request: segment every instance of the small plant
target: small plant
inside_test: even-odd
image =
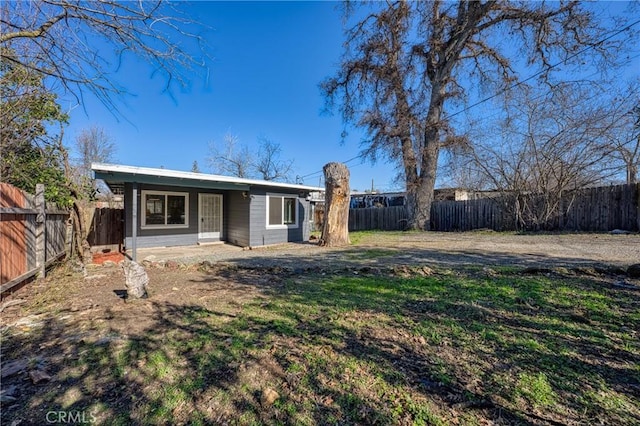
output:
[[[547,406],[552,405],[555,401],[556,396],[545,374],[541,372],[536,375],[525,373],[520,373],[516,390],[516,394],[522,397],[534,405],[539,406]]]
[[[518,339],[517,342],[524,347],[529,350],[534,351],[539,351],[544,349],[544,346],[538,342],[538,341],[531,338],[527,338],[523,339]]]

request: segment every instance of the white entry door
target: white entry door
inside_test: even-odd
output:
[[[199,196],[199,240],[212,239],[220,239],[222,230],[222,195],[214,194],[201,194]]]

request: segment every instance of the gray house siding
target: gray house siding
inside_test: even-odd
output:
[[[208,190],[190,187],[183,187],[164,185],[138,184],[137,206],[138,215],[136,244],[138,248],[169,246],[198,245],[198,194],[204,193],[219,194],[223,195],[223,224],[220,240],[244,247],[251,246],[259,246],[289,242],[307,241],[309,237],[309,217],[311,209],[310,204],[306,199],[306,193],[291,193],[279,188],[252,187],[250,191]],[[142,191],[184,192],[189,194],[188,219],[188,228],[141,229],[141,224],[144,208],[140,205],[141,201]],[[298,201],[297,227],[273,229],[267,227],[267,195],[295,196]],[[126,183],[124,188],[125,212],[125,247],[132,248],[132,215],[133,183]]]
[[[309,228],[307,222],[310,206],[309,202],[305,199],[306,193],[302,197],[296,193],[288,193],[279,188],[252,188],[251,193],[250,218],[250,246],[259,246],[289,242],[294,242],[307,241],[309,238]],[[267,196],[272,194],[277,195],[294,196],[298,198],[298,208],[297,227],[278,229],[269,229],[267,226]]]
[[[240,191],[229,191],[228,201],[224,205],[224,213],[227,223],[227,233],[226,240],[231,243],[242,247],[246,247],[250,245],[249,240],[249,215],[250,197],[244,197]]]
[[[228,223],[225,211],[229,198],[229,191],[202,190],[195,188],[189,188],[170,186],[139,184],[137,201],[138,209],[137,234],[136,243],[139,248],[149,247],[193,245],[198,244],[198,193],[222,194],[223,198],[223,219],[221,240],[225,240]],[[188,228],[145,229],[141,229],[141,218],[144,213],[144,208],[140,205],[141,199],[141,194],[143,190],[178,192],[184,192],[189,194],[188,218]],[[133,184],[126,182],[124,195],[125,219],[125,247],[132,247],[132,214]]]

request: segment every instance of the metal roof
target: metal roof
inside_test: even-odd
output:
[[[100,163],[92,163],[91,168],[94,172],[95,178],[104,180],[111,189],[123,186],[125,182],[131,182],[180,186],[215,189],[248,190],[253,186],[277,188],[307,191],[324,191],[325,188],[278,182],[232,177],[228,176],[163,169]]]

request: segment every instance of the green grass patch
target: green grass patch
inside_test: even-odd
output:
[[[352,260],[370,260],[377,259],[385,257],[393,256],[397,254],[397,250],[383,249],[364,249],[366,250],[352,251],[353,252],[348,251],[344,253],[345,257]]]
[[[541,372],[537,374],[521,373],[519,376],[516,389],[515,388],[516,395],[521,396],[531,403],[536,406],[547,406],[551,405],[555,402],[556,396],[545,374]]]
[[[215,309],[189,304],[158,308],[154,327],[117,345],[80,345],[79,354],[62,369],[65,379],[100,403],[102,424],[150,423],[193,424],[411,424],[415,425],[480,424],[499,420],[513,425],[543,420],[585,424],[595,419],[608,424],[634,425],[640,418],[640,401],[635,387],[640,383],[637,294],[613,289],[590,277],[522,275],[512,268],[494,268],[491,277],[476,268],[441,271],[429,276],[363,275],[296,276],[274,288],[264,289],[239,305],[231,298]],[[369,250],[360,255],[362,260],[387,255],[385,250]],[[275,389],[279,397],[269,403],[264,401],[265,389]],[[42,393],[42,404],[52,404],[57,394]],[[80,400],[68,409],[88,403]]]

